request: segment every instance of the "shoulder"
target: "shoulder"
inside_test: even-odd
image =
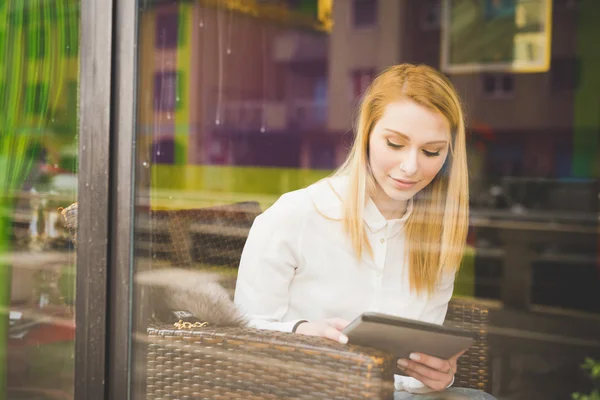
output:
[[[335,176],[321,180],[310,186],[307,189],[313,208],[321,215],[329,219],[341,220],[343,215],[343,208],[344,200],[347,196],[348,178],[344,176]]]
[[[325,217],[329,219],[341,219],[343,212],[343,197],[345,194],[347,183],[346,177],[332,177],[325,178],[305,188],[289,192],[282,195],[256,219],[264,221],[268,220],[277,223],[300,223],[311,217]]]
[[[282,194],[271,206],[270,206],[256,218],[253,225],[267,227],[274,230],[279,230],[284,227],[293,227],[298,228],[303,225],[311,208],[311,201],[306,188]]]
[[[273,204],[264,211],[262,215],[276,216],[281,217],[290,214],[296,214],[300,211],[305,211],[309,209],[311,202],[306,188],[282,194]]]

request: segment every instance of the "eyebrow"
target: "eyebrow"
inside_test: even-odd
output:
[[[397,135],[403,138],[408,141],[410,141],[410,138],[406,135],[398,131],[392,129],[386,128],[384,129],[389,132]],[[428,144],[446,144],[447,142],[447,140],[435,140],[437,141],[432,141],[425,143]]]

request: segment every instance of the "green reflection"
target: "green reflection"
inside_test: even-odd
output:
[[[600,12],[600,2],[595,0],[581,0],[578,4],[579,10],[577,24],[578,41],[577,46],[577,54],[580,65],[578,76],[580,83],[575,91],[574,112],[574,133],[573,152],[572,175],[579,178],[600,178],[600,157],[598,157],[600,150],[600,88],[600,76],[597,72],[600,68],[600,53],[598,49],[598,24],[597,17]]]
[[[76,97],[78,62],[79,1],[69,0],[0,0],[0,257],[11,252],[12,219],[15,203],[32,168],[43,157],[46,163],[65,166],[72,170],[77,160],[71,155],[63,160],[62,150],[76,143],[77,126]],[[7,384],[6,380],[8,321],[8,311],[11,295],[11,265],[0,264],[0,307],[2,318],[0,324],[0,398],[6,398]]]

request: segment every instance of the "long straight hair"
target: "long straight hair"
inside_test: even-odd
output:
[[[410,288],[418,293],[433,293],[437,281],[441,273],[456,273],[461,263],[468,227],[468,176],[466,152],[464,115],[459,97],[451,82],[442,74],[433,68],[423,65],[401,64],[387,69],[376,77],[363,96],[358,113],[355,141],[346,160],[334,175],[349,176],[349,186],[344,205],[343,226],[359,259],[366,253],[373,254],[367,238],[363,216],[366,198],[376,190],[376,182],[370,167],[369,156],[369,139],[374,126],[382,117],[387,105],[394,101],[410,100],[434,112],[440,113],[448,122],[451,130],[450,153],[440,171],[430,184],[413,197],[413,210],[406,223],[405,232],[409,270]]]

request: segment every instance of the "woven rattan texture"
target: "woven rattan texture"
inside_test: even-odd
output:
[[[488,322],[488,310],[485,306],[466,300],[462,300],[452,299],[449,304],[445,325],[451,326],[475,332],[477,336],[475,344],[464,354],[458,359],[458,371],[455,377],[455,381],[454,386],[471,388],[483,390],[489,390],[490,384],[489,368],[490,362],[488,352],[487,336]]]
[[[192,331],[180,331],[169,329],[150,329],[149,334],[147,385],[147,399],[317,399],[390,399],[393,392],[393,373],[395,361],[392,356],[372,349],[338,344],[330,340],[294,334],[235,328],[222,329],[199,328]]]
[[[153,258],[167,258],[174,266],[186,267],[196,263],[211,265],[228,266],[237,267],[250,228],[255,218],[260,212],[260,206],[255,202],[246,202],[229,205],[202,209],[174,210],[162,210],[152,211],[148,214],[139,216],[140,222],[138,231],[144,231],[145,235],[138,235],[135,240],[143,242],[146,235],[146,248]]]
[[[147,399],[175,399],[198,398],[221,399],[327,399],[390,398],[396,361],[376,351],[352,346],[343,346],[327,340],[299,335],[249,329],[202,328],[191,331],[151,328],[148,332],[149,345],[146,357]],[[153,211],[140,217],[136,227],[136,243],[147,231],[151,251],[165,253],[174,266],[186,266],[194,262],[237,266],[251,224],[260,211],[258,203],[251,202],[204,209],[165,211]],[[477,336],[476,344],[460,358],[454,386],[488,390],[491,386],[487,341],[488,309],[473,301],[452,299],[449,306],[445,324],[475,332]],[[76,230],[77,204],[62,212],[76,245]]]

